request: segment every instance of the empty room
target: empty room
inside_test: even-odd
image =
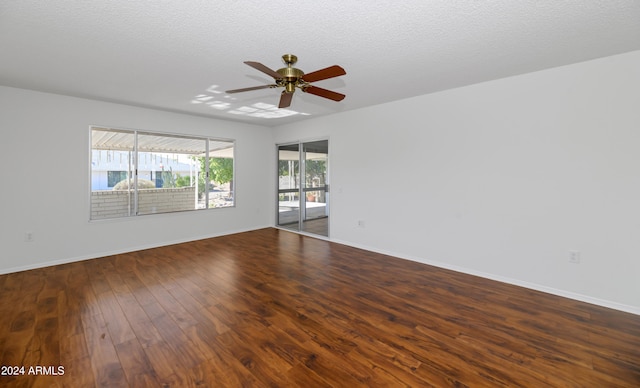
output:
[[[0,3],[0,164],[4,170],[0,212],[0,387],[640,387],[640,2],[633,0],[287,2],[8,0]]]

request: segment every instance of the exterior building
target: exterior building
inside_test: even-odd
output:
[[[128,151],[98,150],[93,149],[92,154],[92,172],[91,187],[92,191],[111,190],[119,182],[132,176],[133,166],[133,152]],[[189,159],[182,155],[176,155],[144,152],[139,154],[140,163],[138,178],[155,182],[157,188],[162,188],[167,175],[162,173],[171,173],[174,178],[187,176],[196,181],[199,168],[198,162]]]

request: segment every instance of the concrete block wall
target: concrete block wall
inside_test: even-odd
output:
[[[171,212],[189,210],[195,210],[195,187],[185,187],[183,188],[175,188],[143,189],[138,191],[138,204],[139,214],[147,214]],[[121,191],[93,191],[91,195],[91,220],[112,218],[128,216],[133,212],[134,200],[133,192]]]

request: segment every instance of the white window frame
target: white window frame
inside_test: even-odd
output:
[[[126,129],[92,125],[89,128],[89,152],[90,156],[89,171],[89,220],[94,221],[170,213],[182,211],[210,210],[236,206],[235,195],[235,178],[236,174],[235,151],[236,143],[234,139],[168,133],[144,130]],[[165,187],[150,188],[149,194],[138,186],[139,174],[143,171],[141,167],[141,155],[148,157],[155,154],[164,156],[168,162],[168,154],[173,154],[177,164],[177,154],[182,158],[189,156],[204,157],[204,183],[200,181],[200,168],[195,161],[189,162],[194,165],[189,185],[178,187],[172,186],[178,193],[165,192]],[[99,180],[97,176],[101,170],[94,168],[102,153],[110,151],[114,154],[118,151],[122,162],[122,154],[126,152],[125,161],[130,182],[132,189],[115,192],[96,184]],[[210,193],[211,173],[208,169],[214,157],[232,159],[232,174],[229,191],[221,206],[212,206],[213,202]],[[167,197],[165,201],[158,201],[157,205],[161,210],[156,211],[156,205],[141,212],[139,200],[141,190],[145,195],[145,203],[148,207],[149,201],[155,201],[162,196]],[[145,166],[150,178],[162,171],[160,182],[165,178],[165,172],[161,161],[160,168]],[[129,197],[127,206],[115,205],[108,203],[114,195]],[[138,140],[142,137],[158,137],[167,139],[160,142],[140,145]],[[185,196],[192,186],[195,194],[192,208],[185,204]],[[125,143],[118,143],[118,133],[123,137],[133,137],[133,145],[130,139],[124,139]],[[98,139],[94,139],[94,133],[102,132],[108,134]],[[198,188],[201,184],[204,188],[203,198],[199,198]],[[109,206],[116,209],[112,214],[106,210]],[[204,149],[198,150],[199,142],[203,142]],[[171,170],[169,179],[174,177],[173,170]],[[174,195],[181,199],[173,201]],[[171,139],[177,140],[172,145]],[[158,177],[154,182],[158,185]],[[181,163],[183,169],[186,163]],[[114,169],[108,171],[119,171]]]

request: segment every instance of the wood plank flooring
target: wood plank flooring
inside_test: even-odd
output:
[[[0,354],[3,366],[25,367],[24,375],[0,376],[1,387],[362,387],[447,387],[485,387],[513,386],[536,387],[640,387],[640,316],[629,314],[303,236],[271,228],[256,231],[0,276]],[[30,368],[41,366],[39,374],[28,374]]]
[[[302,232],[316,235],[320,236],[329,237],[329,217],[323,217],[321,218],[306,220],[302,223]],[[297,232],[299,227],[297,222],[293,224],[279,225],[277,226],[283,229],[292,231]]]

